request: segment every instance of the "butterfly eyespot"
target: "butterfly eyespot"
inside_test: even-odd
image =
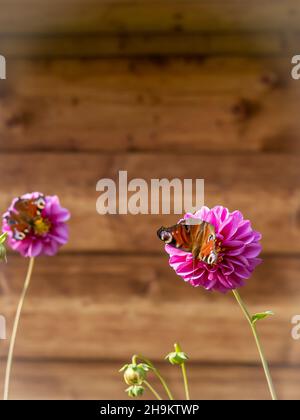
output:
[[[39,197],[35,202],[35,203],[39,210],[43,210],[45,207],[46,203],[44,197]]]
[[[170,244],[172,242],[173,238],[172,234],[170,232],[166,231],[162,231],[160,234],[160,236],[161,240],[167,244]]]
[[[215,240],[215,235],[214,234],[210,234],[208,237],[207,242],[210,242]]]
[[[20,232],[16,231],[14,234],[14,236],[13,236],[15,240],[20,241],[24,240],[26,238],[26,234],[24,232]]]
[[[207,259],[207,263],[210,265],[213,265],[217,260],[217,255],[214,252],[210,253],[210,254]]]

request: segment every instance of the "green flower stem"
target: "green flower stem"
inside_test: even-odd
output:
[[[162,376],[161,375],[157,368],[153,365],[151,361],[147,359],[140,355],[134,355],[132,358],[132,362],[133,364],[137,364],[137,361],[140,360],[148,365],[160,381],[164,388],[170,400],[174,400],[173,396],[166,382]]]
[[[186,396],[186,400],[190,400],[190,396],[189,391],[188,381],[186,369],[185,363],[182,363],[181,366],[184,383],[185,392]],[[182,352],[180,345],[176,343],[174,347],[176,352]]]
[[[148,383],[145,379],[143,382],[153,394],[157,399],[158,400],[162,400],[161,396],[160,396],[150,384],[151,383]]]
[[[18,327],[23,306],[27,291],[29,287],[30,281],[32,275],[34,264],[34,258],[30,258],[28,269],[22,293],[19,301],[15,318],[10,343],[7,362],[5,377],[4,392],[4,400],[8,400],[9,394],[9,388],[10,380],[14,349]]]
[[[278,399],[276,393],[270,372],[268,364],[261,345],[259,337],[257,332],[255,323],[253,323],[252,318],[246,306],[237,290],[233,290],[233,293],[248,322],[250,326],[256,343],[263,367],[267,381],[269,389],[271,394],[272,400],[276,400]]]

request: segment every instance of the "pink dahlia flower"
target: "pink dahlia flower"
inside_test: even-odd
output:
[[[199,260],[194,260],[192,254],[175,248],[166,244],[166,250],[170,256],[170,265],[176,272],[181,277],[195,287],[201,286],[208,290],[214,290],[222,292],[239,288],[244,285],[244,281],[249,278],[257,265],[261,263],[261,259],[257,257],[261,251],[261,246],[259,242],[261,239],[261,234],[252,229],[250,221],[244,219],[241,211],[235,211],[230,213],[228,209],[221,206],[217,206],[211,209],[204,207],[194,214],[185,214],[184,219],[194,218],[203,220],[213,225],[215,229],[217,243],[221,250],[219,253],[218,263],[211,265]]]
[[[25,257],[37,257],[43,255],[54,256],[60,247],[68,242],[68,228],[66,222],[70,219],[70,214],[68,210],[61,207],[58,196],[45,196],[39,192],[35,192],[30,194],[26,194],[21,197],[14,199],[8,210],[3,216],[3,232],[7,232],[8,236],[8,243],[12,249],[18,252]]]

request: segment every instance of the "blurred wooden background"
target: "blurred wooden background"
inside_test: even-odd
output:
[[[193,399],[269,398],[256,350],[247,325],[231,295],[221,296],[187,286],[172,271],[156,235],[157,227],[177,221],[175,216],[122,216],[102,217],[96,214],[96,182],[103,177],[116,179],[119,169],[128,170],[130,178],[205,178],[206,205],[222,204],[232,209],[241,209],[263,235],[264,261],[242,292],[252,311],[273,309],[277,315],[259,326],[280,398],[298,399],[300,395],[300,343],[291,339],[291,317],[300,313],[300,186],[299,128],[300,82],[291,80],[291,57],[300,51],[300,5],[298,0],[219,1],[215,0],[0,0],[0,53],[7,58],[7,81],[0,81],[0,204],[3,212],[13,196],[35,190],[57,194],[72,213],[70,242],[56,258],[38,260],[31,289],[25,306],[16,348],[16,361],[13,371],[12,398],[77,398],[114,399],[125,398],[125,387],[117,370],[134,352],[144,353],[155,361],[161,360],[178,340],[191,357],[189,365]],[[0,313],[7,317],[10,331],[27,264],[22,258],[10,255],[8,264],[1,266],[0,289]],[[160,366],[175,390],[176,397],[183,397],[180,372],[163,362]],[[3,377],[7,343],[1,342],[0,372]]]

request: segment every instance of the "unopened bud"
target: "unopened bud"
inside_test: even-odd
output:
[[[146,378],[149,369],[148,365],[144,364],[129,364],[131,365],[126,365],[120,370],[125,372],[124,373],[124,379],[127,385],[141,385]]]
[[[128,394],[128,396],[133,398],[138,397],[143,395],[144,391],[144,387],[140,385],[133,385],[126,389],[126,391]]]
[[[188,355],[187,357],[186,353],[179,351],[181,352],[172,352],[167,355],[166,358],[172,365],[181,365],[187,361],[188,359]]]

